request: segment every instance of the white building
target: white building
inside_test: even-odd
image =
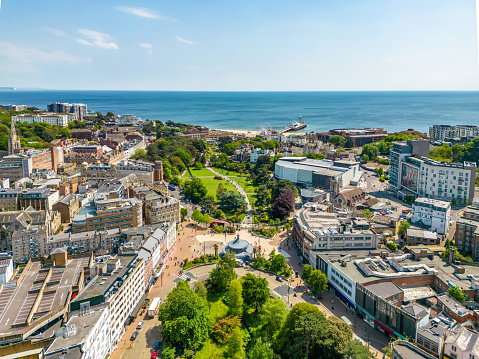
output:
[[[265,150],[259,148],[255,148],[250,154],[250,161],[251,163],[255,163],[257,162],[259,157],[264,156],[268,156],[272,157],[274,156],[274,152],[270,150],[265,149]]]
[[[110,355],[112,351],[111,338],[109,309],[107,307],[94,311],[84,309],[73,313],[69,313],[69,319],[63,328],[59,331],[55,333],[55,339],[45,352],[45,358],[55,357],[59,354],[65,354],[65,357],[72,357],[80,359],[103,359]]]
[[[476,162],[470,162],[457,163],[436,161],[428,158],[429,150],[429,141],[421,139],[413,139],[406,142],[394,142],[390,152],[390,163],[389,178],[390,190],[401,199],[423,197],[449,201],[453,200],[459,204],[468,203],[472,203],[474,197],[474,193],[476,173]]]
[[[0,286],[9,281],[13,275],[14,270],[13,265],[13,258],[5,256],[0,256]]]
[[[429,136],[434,139],[443,141],[447,138],[475,137],[479,136],[479,127],[470,125],[434,125],[429,128]]]
[[[479,334],[466,328],[462,328],[457,332],[449,332],[446,338],[444,346],[444,358],[469,359],[479,359]]]
[[[425,225],[430,227],[432,231],[434,228],[438,234],[446,234],[449,229],[451,218],[451,205],[449,202],[427,198],[417,198],[412,206],[412,222],[421,222]]]
[[[120,115],[122,116],[117,115],[113,118],[116,123],[121,124],[137,125],[143,122],[140,118],[132,114],[126,114],[124,115]]]
[[[362,171],[359,170],[359,163],[352,161],[341,161],[319,160],[311,159],[304,157],[283,157],[276,162],[274,175],[277,180],[286,179],[296,184],[301,184],[306,186],[310,186],[327,190],[331,190],[331,182],[336,182],[339,186],[339,190],[354,183],[359,183],[360,175]]]
[[[337,296],[342,297],[342,299],[346,299],[346,303],[355,308],[356,289],[356,282],[349,278],[343,271],[339,261],[334,263],[330,263],[327,267],[327,277],[330,288]]]
[[[50,125],[54,125],[63,127],[67,127],[68,123],[78,119],[78,115],[74,113],[63,114],[51,113],[38,113],[36,114],[23,114],[17,115],[12,117],[13,122],[28,123],[45,123]]]

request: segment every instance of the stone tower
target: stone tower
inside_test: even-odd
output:
[[[12,118],[11,125],[11,130],[10,135],[8,139],[8,153],[9,155],[13,154],[17,150],[21,148],[20,140],[17,136],[14,123]]]

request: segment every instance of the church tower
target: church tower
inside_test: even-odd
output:
[[[8,139],[8,154],[10,155],[14,153],[16,149],[17,150],[21,148],[20,140],[17,136],[14,123],[12,118],[11,125],[11,130],[10,135]]]

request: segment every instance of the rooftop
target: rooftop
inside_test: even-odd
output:
[[[13,280],[9,282],[0,293],[0,316],[2,320],[0,323],[0,332],[2,336],[6,336],[30,330],[32,326],[39,322],[46,316],[54,314],[63,309],[68,299],[68,294],[72,286],[77,284],[80,275],[83,268],[89,266],[90,256],[84,256],[69,257],[66,266],[58,267],[53,267],[50,265],[42,265],[41,262],[33,262],[30,266],[25,269],[18,286],[14,285],[20,274],[17,274]],[[51,268],[52,274],[44,290],[43,295],[38,306],[35,311],[31,321],[32,325],[28,326],[13,328],[12,325],[18,325],[25,324],[45,279]]]

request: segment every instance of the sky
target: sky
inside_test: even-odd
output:
[[[64,90],[155,90],[178,91],[338,91],[479,90],[476,8],[474,0],[314,0],[289,1],[277,0],[243,0],[239,1],[211,0],[152,1],[66,0],[2,0],[0,12],[0,86],[27,87]]]

